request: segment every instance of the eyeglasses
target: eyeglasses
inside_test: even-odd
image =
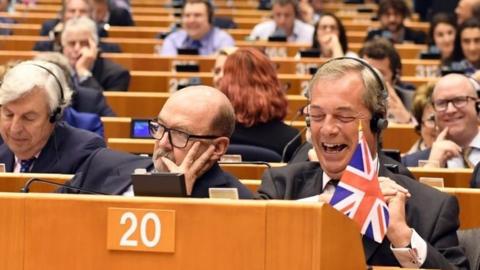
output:
[[[185,132],[174,129],[168,128],[162,124],[161,124],[156,120],[150,120],[148,124],[149,126],[149,131],[151,135],[154,139],[161,140],[168,131],[168,137],[169,143],[173,146],[177,148],[184,148],[187,144],[190,139],[215,139],[221,136],[209,135],[192,135]]]
[[[431,115],[427,118],[424,120],[422,120],[422,123],[425,127],[430,128],[434,128],[436,127],[435,116],[435,115],[431,114],[433,115]]]
[[[459,109],[467,105],[469,99],[476,101],[477,99],[473,97],[469,96],[460,96],[450,99],[442,99],[434,101],[433,104],[434,109],[441,112],[447,110],[448,104],[451,103],[457,109]]]

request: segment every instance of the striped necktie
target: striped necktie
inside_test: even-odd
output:
[[[462,155],[465,167],[466,168],[473,168],[476,166],[469,160],[469,156],[473,149],[472,147],[468,147],[464,149]]]

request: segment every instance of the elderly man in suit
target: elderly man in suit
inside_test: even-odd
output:
[[[99,42],[95,23],[90,19],[86,17],[74,18],[66,22],[61,38],[63,53],[68,59],[75,72],[74,81],[82,86],[86,86],[100,90],[109,90],[124,91],[128,90],[130,79],[129,71],[118,64],[108,59],[102,57],[97,48]]]
[[[238,188],[239,198],[253,198],[251,192],[234,177],[221,169],[218,164],[218,160],[226,151],[229,144],[229,138],[233,132],[235,124],[235,118],[233,108],[226,96],[216,89],[205,86],[192,86],[175,93],[168,99],[157,117],[149,122],[150,133],[155,139],[153,159],[115,152],[107,149],[97,151],[85,164],[84,169],[71,181],[71,185],[89,190],[110,194],[134,195],[131,179],[131,175],[136,168],[144,168],[148,171],[165,172],[182,172],[185,176],[187,194],[193,197],[209,197],[209,187],[225,187]],[[62,189],[63,192],[71,192],[71,190]]]
[[[6,170],[10,172],[33,172],[74,174],[90,154],[96,149],[106,147],[102,138],[93,133],[75,128],[61,121],[63,111],[70,103],[72,92],[68,87],[58,67],[51,63],[40,61],[25,61],[12,68],[5,74],[0,90],[0,133],[4,143],[0,147],[0,161],[6,165]]]
[[[273,168],[265,172],[258,196],[267,199],[285,199],[292,200],[316,196],[322,201],[329,202],[336,188],[334,179],[340,179],[351,159],[358,143],[358,128],[360,124],[364,127],[364,136],[369,145],[372,158],[379,159],[377,152],[378,139],[382,129],[386,127],[387,90],[383,81],[377,71],[361,60],[353,58],[341,58],[331,60],[318,69],[308,88],[310,103],[309,112],[311,124],[312,140],[319,162],[299,162],[280,168]],[[468,269],[468,262],[459,245],[456,231],[459,227],[458,212],[458,203],[454,197],[433,189],[405,176],[389,172],[379,161],[379,179],[381,190],[389,209],[390,215],[386,236],[380,244],[363,236],[363,242],[367,265],[398,266],[413,268]]]

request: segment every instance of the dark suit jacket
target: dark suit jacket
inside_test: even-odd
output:
[[[115,116],[115,114],[111,108],[107,103],[105,98],[103,92],[93,89],[87,87],[77,86],[74,92],[72,99],[72,107],[79,112],[83,112],[94,113],[100,116]]]
[[[408,41],[412,42],[416,44],[425,44],[426,42],[426,34],[423,32],[414,30],[408,27],[405,27],[404,41]],[[368,33],[365,41],[369,41],[378,36],[380,37],[384,37],[384,29],[373,29],[375,30],[370,30]]]
[[[80,87],[81,86],[87,87],[95,89],[99,89],[118,91],[127,91],[129,86],[130,78],[130,72],[118,64],[108,59],[103,58],[100,56],[95,60],[92,72],[93,76],[84,81],[80,83]]]
[[[132,17],[129,11],[123,8],[119,8],[113,7],[114,8],[110,8],[110,12],[108,24],[112,26],[133,26],[135,25]]]
[[[38,173],[50,173],[75,174],[83,163],[95,149],[106,147],[103,139],[94,133],[72,127],[65,123],[59,121],[55,128],[47,143],[42,150],[39,156],[34,163],[31,172]],[[0,147],[0,162],[5,164],[7,172],[12,172],[14,168],[15,162],[14,154],[4,142]]]
[[[406,207],[407,222],[427,243],[427,256],[422,268],[452,269],[468,269],[468,262],[462,250],[458,245],[458,239],[455,231],[459,228],[458,211],[458,203],[455,197],[431,188],[405,176],[391,173],[380,165],[380,175],[388,177],[409,190],[412,196],[407,202]],[[262,184],[258,192],[259,197],[265,199],[280,199],[293,200],[313,196],[321,193],[323,172],[318,163],[306,162],[289,165],[281,168],[270,169],[264,173]],[[386,237],[380,245],[364,237],[363,242],[367,264],[383,266],[400,266],[390,249],[390,243]]]
[[[475,167],[473,172],[472,175],[471,181],[470,183],[470,187],[475,188],[480,188],[480,161]]]
[[[142,157],[130,154],[118,152],[107,149],[102,149],[95,152],[85,163],[80,173],[73,178],[70,183],[73,186],[83,188],[92,191],[115,195],[120,195],[124,193],[131,184],[131,174],[138,168],[145,168],[149,170],[153,169],[153,164],[151,158]],[[253,194],[233,176],[221,170],[217,163],[209,170],[196,180],[192,190],[191,197],[204,198],[209,198],[208,188],[213,187],[230,187],[238,189],[239,197],[243,199],[248,199],[253,198]],[[73,191],[61,189],[60,192],[68,193]]]
[[[431,148],[430,148],[410,154],[409,154],[402,157],[402,163],[407,167],[418,167],[418,164],[419,160],[428,160],[430,154]]]

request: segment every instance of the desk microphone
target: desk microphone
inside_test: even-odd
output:
[[[26,183],[23,188],[21,188],[20,192],[25,193],[29,193],[30,189],[30,186],[35,182],[39,182],[43,183],[57,186],[66,188],[67,189],[78,191],[90,194],[99,195],[111,195],[109,194],[103,193],[89,190],[68,185],[64,184],[62,184],[38,178],[30,178]]]
[[[234,162],[226,161],[220,161],[217,163],[222,164],[226,164],[224,165],[233,164],[246,164],[259,165],[263,165],[269,168],[271,168],[271,166],[268,162],[262,161],[232,161]]]
[[[281,158],[281,162],[283,163],[285,162],[285,158],[286,156],[287,150],[293,143],[295,141],[306,131],[308,127],[305,127],[296,135],[289,141],[283,149]]]

